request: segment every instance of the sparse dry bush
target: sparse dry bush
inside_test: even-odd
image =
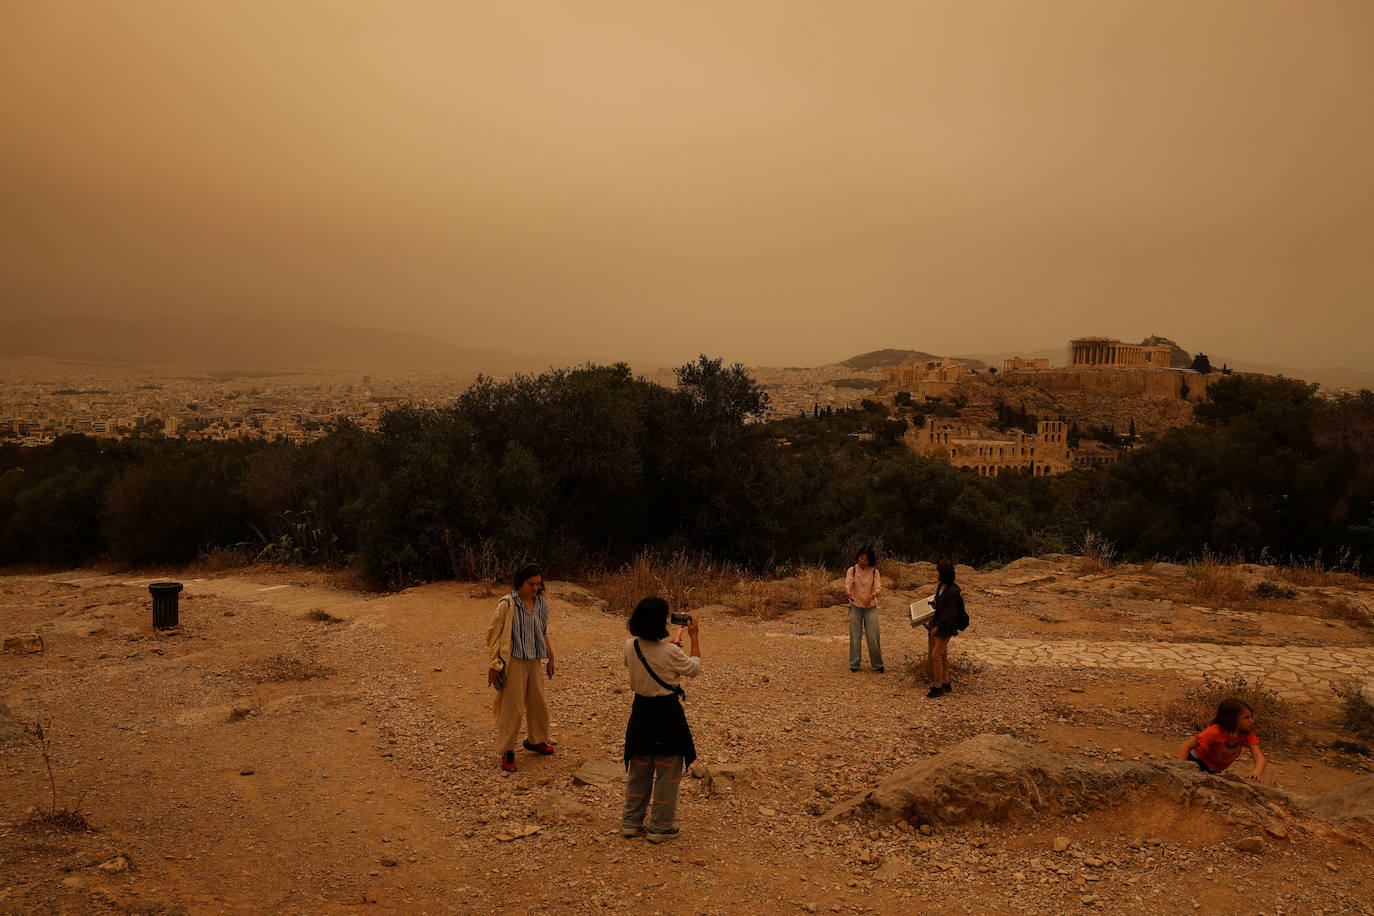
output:
[[[444,533],[444,540],[454,577],[462,581],[471,581],[485,587],[486,593],[501,587],[508,575],[525,565],[528,560],[524,557],[502,559],[493,541],[488,538],[476,544],[465,542],[455,544],[450,532],[446,529]]]
[[[1081,574],[1091,574],[1109,571],[1115,565],[1117,558],[1117,552],[1115,546],[1105,537],[1089,530],[1085,535],[1080,552],[1079,570]]]
[[[321,609],[313,609],[305,614],[305,619],[315,622],[330,624],[341,623],[344,619],[335,616]]]
[[[1356,573],[1326,566],[1319,557],[1308,560],[1297,560],[1280,568],[1281,576],[1293,584],[1300,586],[1348,586],[1358,584],[1359,577]]]
[[[190,566],[188,571],[199,573],[214,573],[251,566],[253,562],[253,557],[247,550],[241,547],[214,547],[201,553]]]
[[[40,753],[46,772],[50,789],[50,802],[48,808],[29,818],[23,826],[29,829],[53,829],[65,832],[85,832],[91,829],[87,817],[80,809],[86,793],[82,792],[72,807],[59,806],[51,749],[51,722],[46,729],[40,721],[25,724],[24,734]]]
[[[690,555],[681,551],[663,559],[646,550],[617,570],[592,577],[593,590],[608,602],[611,609],[627,616],[641,599],[657,596],[667,601],[671,608],[684,611],[710,604],[725,603],[740,577],[740,571],[733,566],[702,556]]]
[[[824,593],[833,577],[829,570],[819,566],[800,566],[796,571],[795,579],[799,596],[799,608],[804,610],[818,608],[824,605]]]
[[[948,656],[951,682],[964,683],[975,680],[985,672],[987,666],[981,659],[966,653],[951,651]],[[929,663],[928,652],[922,652],[905,664],[904,675],[912,678],[917,684],[929,682]]]
[[[1345,681],[1333,687],[1333,691],[1340,702],[1342,727],[1355,736],[1365,741],[1374,741],[1374,705],[1364,685],[1355,681]]]
[[[1232,565],[1209,553],[1204,553],[1201,558],[1189,561],[1188,566],[1188,577],[1195,597],[1202,601],[1218,603],[1234,603],[1246,597],[1247,589],[1244,581]]]
[[[1212,723],[1220,703],[1227,698],[1236,698],[1248,704],[1254,715],[1256,733],[1267,743],[1290,746],[1296,743],[1300,736],[1291,707],[1261,680],[1253,682],[1240,674],[1223,679],[1206,676],[1200,685],[1189,690],[1166,707],[1164,714],[1166,724],[1183,732],[1197,733]]]
[[[1343,596],[1319,600],[1319,604],[1331,618],[1349,621],[1357,626],[1368,627],[1374,626],[1374,620],[1367,609]]]
[[[279,655],[263,659],[247,667],[246,672],[251,679],[259,683],[276,682],[301,681],[326,678],[334,673],[333,669],[311,663],[293,656]]]

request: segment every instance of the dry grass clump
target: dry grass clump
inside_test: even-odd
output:
[[[629,614],[641,599],[656,596],[662,598],[675,610],[684,610],[709,604],[725,603],[741,576],[740,571],[729,564],[679,551],[665,558],[644,550],[632,561],[614,571],[592,576],[591,583],[594,591],[608,602],[611,609],[622,614]]]
[[[764,619],[775,619],[787,611],[815,609],[823,606],[828,602],[826,593],[833,578],[831,572],[820,566],[802,566],[795,569],[793,575],[774,578],[749,578],[740,580],[733,594],[724,598],[722,602],[745,614]]]
[[[985,662],[974,656],[952,650],[948,656],[951,683],[966,683],[980,677],[986,670]],[[903,673],[917,683],[925,683],[929,681],[929,661],[928,652],[922,652],[906,663]]]
[[[1191,733],[1199,732],[1211,724],[1222,701],[1229,698],[1236,698],[1248,704],[1254,714],[1255,730],[1264,742],[1281,745],[1294,745],[1300,736],[1290,705],[1264,684],[1263,678],[1253,682],[1240,674],[1223,679],[1206,676],[1201,685],[1193,688],[1167,706],[1164,712],[1165,721],[1169,726]]]
[[[254,557],[242,547],[234,546],[232,547],[214,547],[202,552],[188,568],[188,572],[205,574],[244,568],[253,565]]]
[[[811,609],[818,608],[824,605],[824,594],[833,577],[830,571],[820,566],[800,566],[795,570],[794,579],[799,596],[799,609]]]
[[[1374,742],[1374,706],[1364,685],[1355,681],[1346,681],[1333,687],[1333,691],[1340,702],[1341,712],[1341,724],[1344,729],[1364,741]]]
[[[1320,607],[1325,611],[1327,616],[1337,619],[1349,621],[1357,626],[1366,627],[1374,626],[1374,620],[1369,611],[1346,598],[1340,597],[1322,599],[1318,602]]]
[[[1107,572],[1117,563],[1117,552],[1115,546],[1107,538],[1089,530],[1085,535],[1083,544],[1080,551],[1079,570],[1083,575]]]
[[[335,616],[321,609],[313,609],[305,614],[305,619],[315,622],[330,624],[334,624],[344,622],[344,619]]]
[[[326,678],[334,673],[333,669],[311,663],[292,656],[279,655],[260,660],[247,668],[247,675],[258,683],[300,681]]]
[[[28,830],[51,829],[66,832],[85,832],[91,829],[88,819],[80,809],[86,793],[82,792],[72,807],[59,806],[51,750],[51,725],[45,728],[41,722],[36,721],[25,725],[24,734],[39,752],[46,770],[50,789],[50,802],[47,810],[41,810],[26,821],[23,826]]]
[[[1195,597],[1200,600],[1218,603],[1235,603],[1247,596],[1247,589],[1244,581],[1232,564],[1223,561],[1209,553],[1205,553],[1201,558],[1189,561],[1187,574]]]
[[[1286,566],[1280,567],[1280,573],[1284,579],[1297,586],[1349,586],[1358,584],[1359,576],[1355,573],[1326,566],[1318,557],[1310,560],[1298,560]]]

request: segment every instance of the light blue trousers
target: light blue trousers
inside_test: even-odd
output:
[[[881,651],[878,612],[876,607],[864,609],[850,604],[849,609],[849,665],[852,670],[858,670],[861,664],[861,642],[866,634],[869,657],[872,668],[881,671],[884,667]]]

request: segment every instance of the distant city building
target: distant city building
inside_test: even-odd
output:
[[[958,360],[946,359],[936,359],[886,368],[878,393],[890,395],[902,391],[927,397],[941,396],[949,392],[966,371],[966,365]]]
[[[1106,338],[1089,337],[1071,340],[1068,347],[1070,368],[1170,368],[1172,348],[1166,344],[1142,346]]]
[[[1003,360],[1003,371],[1031,371],[1048,370],[1050,367],[1048,358],[1029,359],[1018,357]]]
[[[1020,431],[1006,433],[928,416],[924,427],[907,431],[906,440],[909,447],[922,456],[991,477],[1007,470],[1028,470],[1036,476],[1048,476],[1069,471],[1075,465],[1068,447],[1064,422],[1055,420],[1046,420],[1038,422],[1036,435]]]

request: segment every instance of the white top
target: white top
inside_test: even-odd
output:
[[[701,658],[690,656],[679,646],[673,644],[666,639],[655,641],[640,639],[638,644],[646,660],[661,680],[670,685],[678,685],[682,676],[695,677],[701,672]],[[646,696],[666,696],[672,692],[661,687],[648,673],[636,654],[634,637],[626,640],[625,653],[625,663],[629,671],[629,684],[634,693]]]

